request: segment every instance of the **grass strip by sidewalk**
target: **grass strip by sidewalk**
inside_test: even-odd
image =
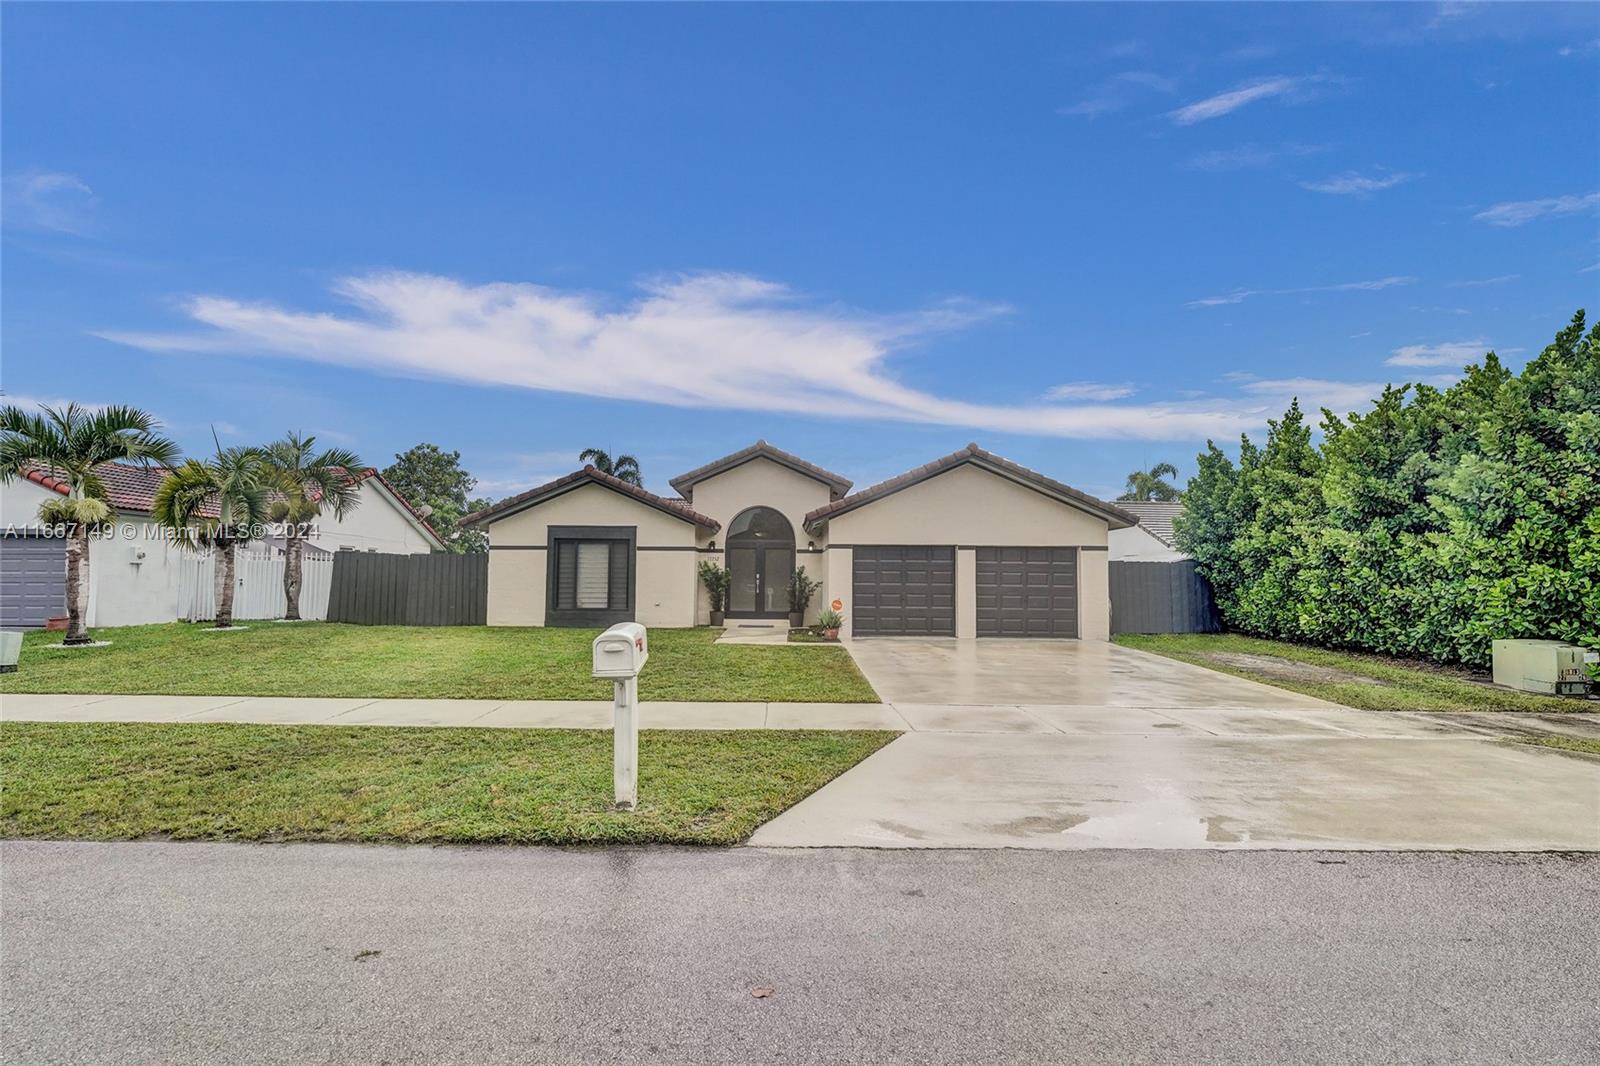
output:
[[[109,646],[71,650],[43,647],[61,640],[59,632],[26,634],[19,672],[0,676],[0,693],[60,693],[566,700],[611,699],[612,683],[591,679],[591,642],[599,629],[363,626],[314,622],[287,624],[252,620],[240,631],[210,633],[205,625],[179,623],[93,630]],[[643,700],[877,703],[878,697],[845,649],[715,644],[720,629],[651,629],[650,658],[639,680]]]
[[[1515,738],[1516,742],[1552,748],[1560,750],[1583,753],[1600,756],[1600,739],[1559,736],[1526,736]]]
[[[1346,652],[1234,634],[1128,635],[1115,636],[1115,643],[1356,708],[1387,711],[1528,711],[1560,713],[1600,710],[1600,702],[1521,692],[1480,683],[1465,669],[1423,664],[1371,654]]]
[[[0,722],[0,837],[117,840],[147,838],[202,840],[537,844],[732,844],[899,735],[889,731],[645,731],[640,735],[640,807],[624,813],[611,805],[611,733],[597,730],[527,730],[138,723],[40,723]]]

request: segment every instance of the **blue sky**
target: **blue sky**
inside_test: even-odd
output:
[[[1600,312],[1600,6],[596,6],[6,5],[3,50],[3,389],[13,401],[131,402],[158,413],[187,448],[269,439],[293,427],[351,447],[377,465],[422,439],[460,450],[486,495],[501,496],[568,471],[588,444],[638,454],[650,486],[761,436],[867,484],[974,441],[1096,494],[1115,494],[1129,469],[1171,459],[1188,475],[1203,440],[1257,429],[1289,399],[1351,410],[1385,381],[1447,380],[1489,346],[1518,366],[1581,306]]]

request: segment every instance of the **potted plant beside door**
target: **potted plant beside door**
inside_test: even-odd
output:
[[[822,584],[809,578],[803,566],[795,568],[791,576],[788,589],[788,599],[790,612],[789,621],[791,627],[797,628],[804,625],[804,615],[815,593]]]
[[[710,609],[710,626],[721,627],[725,620],[725,605],[732,577],[726,569],[714,562],[704,561],[699,564],[699,576],[708,594]]]

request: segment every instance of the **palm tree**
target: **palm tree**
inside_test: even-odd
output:
[[[352,451],[335,448],[315,453],[315,437],[304,437],[291,431],[285,438],[268,446],[263,453],[271,482],[278,495],[269,508],[269,519],[284,526],[285,546],[284,591],[286,598],[286,620],[300,619],[299,596],[302,580],[303,547],[308,524],[320,515],[325,505],[330,506],[334,516],[340,518],[360,504],[359,484],[353,475],[366,467]]]
[[[39,468],[67,486],[66,498],[49,500],[39,508],[39,518],[49,526],[66,526],[66,590],[68,625],[64,643],[74,645],[90,643],[84,619],[89,583],[89,538],[91,530],[104,524],[112,514],[104,485],[94,472],[97,466],[112,461],[170,466],[179,456],[177,444],[158,434],[160,423],[150,415],[133,407],[115,406],[95,410],[68,403],[64,408],[42,407],[42,414],[30,414],[14,404],[0,408],[0,483],[8,483],[31,468]]]
[[[592,465],[599,471],[635,485],[642,485],[642,477],[638,460],[633,456],[624,454],[613,457],[606,451],[595,448],[587,448],[580,453],[580,461]]]
[[[260,448],[221,448],[218,443],[216,456],[203,462],[192,459],[170,472],[158,488],[152,506],[153,518],[189,546],[209,548],[220,562],[214,627],[224,629],[232,627],[237,546],[253,538],[268,518],[272,491],[272,473]]]
[[[1181,499],[1182,491],[1164,478],[1177,476],[1180,471],[1172,464],[1163,461],[1145,471],[1134,471],[1127,476],[1125,493],[1118,498],[1123,501],[1156,501],[1171,502]]]

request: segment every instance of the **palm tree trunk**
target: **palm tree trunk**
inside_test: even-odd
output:
[[[66,547],[66,592],[68,623],[64,643],[70,645],[91,643],[91,639],[86,629],[84,611],[86,597],[82,594],[87,587],[89,572],[89,542],[87,524],[76,522]]]
[[[302,582],[302,569],[303,543],[295,523],[287,524],[284,588],[286,599],[285,620],[300,620],[299,598]]]
[[[221,553],[221,568],[223,572],[223,580],[216,612],[215,628],[227,628],[233,626],[233,617],[235,585],[235,543],[229,539],[218,549]]]

